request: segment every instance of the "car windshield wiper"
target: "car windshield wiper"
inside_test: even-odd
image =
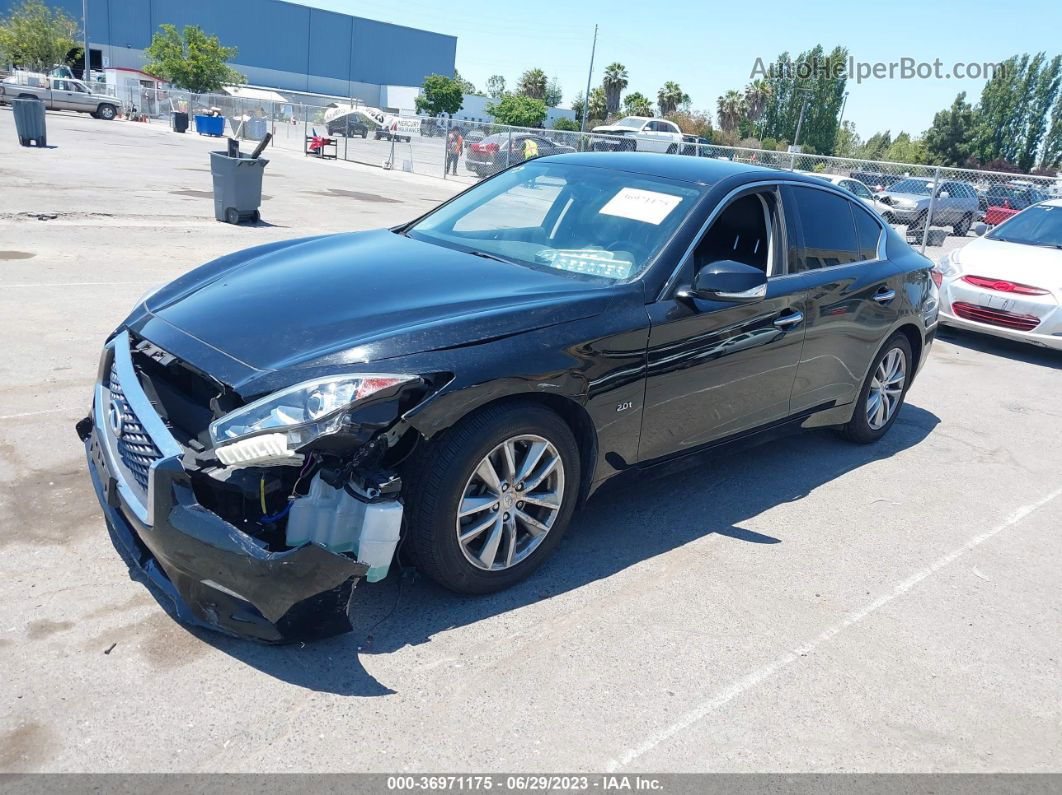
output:
[[[517,264],[513,260],[507,259],[491,253],[477,250],[472,250],[467,252],[471,255],[500,262],[507,264]]]

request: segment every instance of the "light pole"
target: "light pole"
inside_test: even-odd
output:
[[[90,56],[89,44],[88,21],[88,0],[83,0],[83,22],[84,44],[84,61],[83,78],[86,85],[91,89],[91,79]]]
[[[806,91],[801,109],[795,134],[793,147],[795,152],[799,152],[799,143],[801,130],[806,110],[810,97],[810,92]]]
[[[596,51],[596,40],[598,27],[595,23],[595,26],[590,64],[588,73],[587,86],[583,104],[580,133],[585,133],[587,118],[589,114],[589,98],[594,59]]]

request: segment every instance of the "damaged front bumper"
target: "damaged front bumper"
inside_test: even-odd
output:
[[[77,430],[85,445],[91,478],[114,541],[136,578],[152,583],[173,602],[177,617],[183,621],[264,642],[278,643],[330,636],[350,630],[350,599],[354,586],[368,571],[369,565],[315,544],[279,551],[268,550],[263,543],[199,504],[182,461],[185,452],[169,433],[139,385],[129,353],[128,334],[121,333],[107,345],[100,373],[113,373],[109,388],[101,376],[96,388],[92,415],[79,422]]]

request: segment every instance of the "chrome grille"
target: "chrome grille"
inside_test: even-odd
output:
[[[120,434],[115,435],[113,426],[107,429],[115,439],[117,451],[123,465],[146,495],[148,488],[150,466],[163,456],[161,452],[146,432],[126,397],[119,379],[116,366],[112,364],[109,376],[109,388],[113,407],[121,417]]]

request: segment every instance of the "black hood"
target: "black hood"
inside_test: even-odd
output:
[[[386,230],[303,239],[258,247],[209,263],[166,286],[148,299],[149,327],[161,321],[253,370],[280,370],[340,354],[352,364],[471,344],[590,316],[603,312],[609,294],[606,284],[497,261],[414,240]]]

